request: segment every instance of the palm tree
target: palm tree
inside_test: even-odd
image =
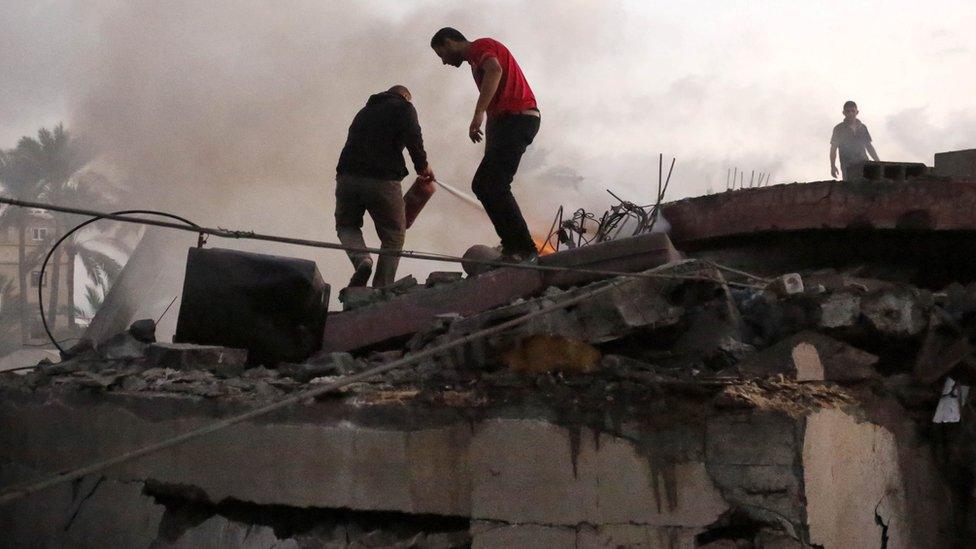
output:
[[[67,205],[91,205],[105,202],[112,189],[105,178],[92,171],[84,169],[93,157],[92,152],[70,136],[60,123],[53,130],[39,129],[36,139],[26,136],[20,139],[16,148],[4,153],[0,169],[0,179],[7,193],[21,199]],[[76,255],[80,257],[90,276],[97,285],[105,289],[118,270],[118,263],[102,252],[73,242],[69,242],[52,256],[49,275],[45,277],[51,287],[46,307],[48,327],[54,332],[59,310],[62,258],[63,254],[68,253],[69,325],[74,326],[73,269]],[[25,234],[30,213],[22,208],[7,208],[0,216],[0,226],[13,222],[18,229],[18,252],[22,338],[26,342],[29,336],[30,318],[26,293],[29,272],[37,265],[48,247],[58,240],[69,227],[83,220],[80,216],[56,213],[52,215],[55,227],[44,243],[49,246],[38,247],[36,254],[28,254]]]

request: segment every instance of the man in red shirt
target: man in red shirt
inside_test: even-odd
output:
[[[520,209],[511,191],[511,185],[523,154],[538,132],[541,118],[534,95],[514,57],[504,45],[490,38],[483,38],[470,42],[455,28],[441,28],[431,39],[431,47],[444,63],[456,67],[467,61],[470,65],[475,82],[480,92],[469,128],[469,137],[475,144],[482,140],[482,125],[487,117],[485,132],[485,154],[472,181],[472,189],[483,205],[501,240],[503,254],[512,261],[534,261],[537,257],[537,250]]]

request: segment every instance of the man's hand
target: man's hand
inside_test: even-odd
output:
[[[831,168],[831,174],[833,178],[837,178],[838,176],[838,170],[836,166],[837,165],[832,165]]]
[[[422,170],[417,173],[418,177],[425,181],[434,181],[436,178],[429,164],[427,164]]]
[[[482,141],[483,132],[480,127],[484,124],[485,113],[477,110],[469,126],[469,137],[474,143],[478,143]]]

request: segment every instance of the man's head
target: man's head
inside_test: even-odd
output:
[[[859,111],[855,102],[853,101],[848,101],[844,103],[843,110],[843,114],[846,120],[850,121],[854,120],[857,116]]]
[[[469,44],[464,35],[454,28],[446,27],[437,31],[431,39],[430,45],[443,63],[458,67],[465,61],[465,53]]]
[[[395,85],[389,88],[388,92],[395,93],[401,96],[410,103],[412,100],[412,96],[409,90],[405,86],[401,85]]]

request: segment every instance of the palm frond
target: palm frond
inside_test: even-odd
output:
[[[93,313],[97,312],[104,302],[103,293],[99,291],[99,289],[91,285],[85,285],[85,296],[86,302],[91,312]]]

